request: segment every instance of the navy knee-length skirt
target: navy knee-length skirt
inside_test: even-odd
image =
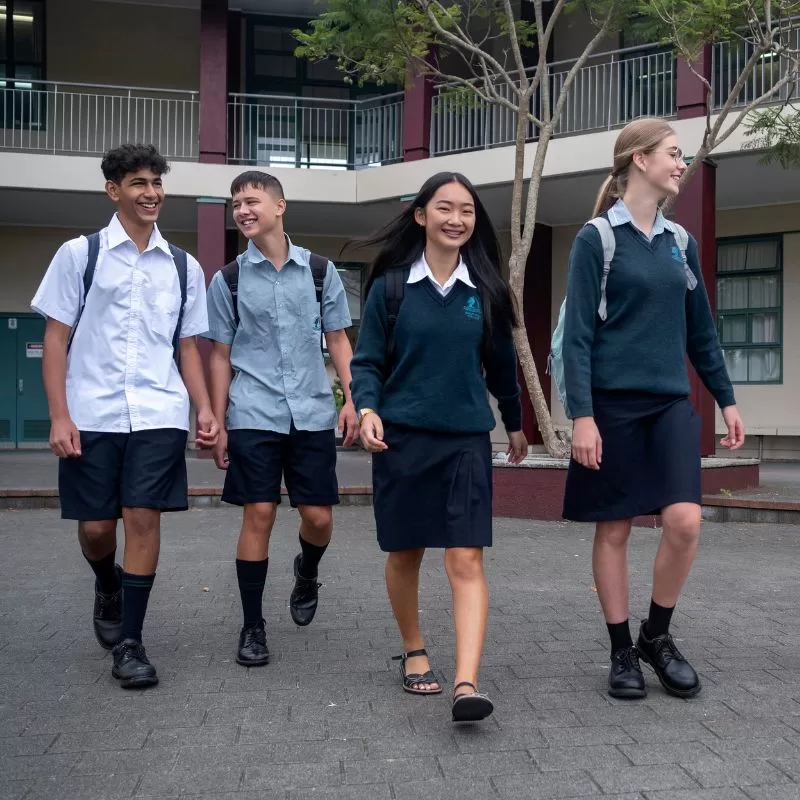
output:
[[[491,446],[489,434],[456,434],[427,431],[384,423],[384,440],[389,447],[385,452],[374,454],[372,463],[374,512],[380,549],[387,552],[421,548],[488,547],[492,545],[492,493]]]
[[[570,460],[565,492],[563,516],[572,521],[612,521],[628,519],[638,516],[659,514],[664,507],[679,502],[701,503],[700,419],[688,397],[642,393],[593,391],[594,418],[602,439],[602,461],[599,470],[592,470]]]

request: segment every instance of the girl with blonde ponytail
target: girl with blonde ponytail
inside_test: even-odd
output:
[[[695,240],[658,210],[664,199],[677,196],[686,167],[674,130],[662,119],[642,118],[628,124],[616,139],[612,172],[601,186],[592,217],[602,217],[614,240],[614,255],[604,280],[604,249],[598,227],[587,224],[576,237],[570,259],[564,327],[563,352],[567,405],[573,419],[573,444],[564,502],[566,519],[596,522],[593,557],[595,583],[611,640],[610,694],[615,697],[640,698],[647,694],[639,658],[651,666],[667,693],[680,697],[694,697],[701,689],[697,674],[678,649],[669,631],[672,613],[695,556],[700,530],[700,421],[690,402],[686,355],[720,407],[729,432],[720,444],[736,450],[744,443],[744,431],[720,347],[704,284]],[[642,624],[634,647],[628,623],[627,544],[635,516],[656,514],[662,517],[663,531],[653,570],[653,586],[649,616]]]

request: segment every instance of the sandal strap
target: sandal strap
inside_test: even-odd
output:
[[[404,680],[407,684],[430,683],[439,683],[433,671],[430,670],[423,674],[408,674],[404,676]]]
[[[454,694],[460,687],[464,686],[468,686],[472,688],[477,695],[477,687],[471,682],[463,681],[454,686],[453,690]]]
[[[400,660],[404,661],[410,658],[422,656],[428,656],[427,652],[425,648],[415,650],[406,652],[400,655],[392,657],[392,660]]]

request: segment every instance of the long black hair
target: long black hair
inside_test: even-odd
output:
[[[473,233],[461,249],[461,255],[478,290],[484,314],[485,330],[490,339],[496,325],[508,332],[518,323],[509,285],[501,273],[501,254],[498,238],[487,212],[470,181],[462,174],[454,172],[441,172],[432,176],[425,182],[412,202],[402,213],[371,237],[354,241],[357,247],[380,247],[379,251],[372,264],[365,286],[365,296],[369,292],[376,279],[390,270],[408,268],[422,256],[426,245],[426,229],[417,223],[415,215],[417,209],[424,209],[442,186],[453,182],[461,184],[470,194],[475,208],[475,225]]]

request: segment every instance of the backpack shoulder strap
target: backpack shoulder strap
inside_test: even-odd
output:
[[[670,231],[680,252],[684,267],[687,284],[687,288],[691,291],[695,289],[698,283],[697,278],[688,264],[687,253],[689,238],[688,232],[682,225],[670,220],[665,220],[665,229]]]
[[[83,298],[75,321],[70,332],[67,345],[67,350],[69,351],[79,323],[85,307],[87,296],[92,284],[99,255],[100,243],[100,232],[95,232],[86,236],[88,247],[88,251],[87,262],[83,274]]]
[[[400,269],[389,269],[385,274],[385,301],[388,325],[386,346],[385,365],[387,376],[391,371],[395,350],[395,328],[397,319],[404,297],[405,286],[410,272],[408,268]]]
[[[601,294],[600,303],[598,309],[598,314],[603,321],[607,318],[607,302],[606,291],[608,276],[615,251],[615,235],[611,223],[604,216],[599,216],[588,221],[588,225],[595,227],[600,236],[603,249],[603,272],[601,282]]]
[[[324,283],[327,273],[329,260],[327,258],[311,252],[310,257],[310,266],[314,283],[316,297],[317,303],[320,308],[320,322],[321,330],[324,331],[322,312],[322,308],[324,289]]]
[[[238,329],[240,323],[240,319],[238,309],[238,293],[239,265],[238,260],[234,259],[233,261],[225,265],[221,270],[222,276],[230,292],[232,301],[235,328]]]
[[[177,362],[179,362],[180,348],[180,336],[187,297],[188,271],[188,260],[187,253],[183,250],[169,243],[169,247],[178,275],[181,301],[175,329],[173,336],[173,344],[174,356]]]

